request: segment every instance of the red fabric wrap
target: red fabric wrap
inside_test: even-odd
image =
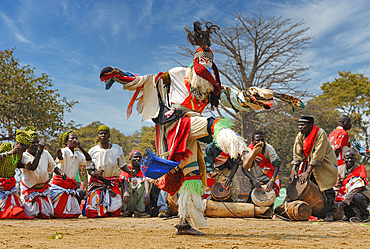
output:
[[[63,181],[62,177],[58,176],[59,175],[54,175],[53,178],[53,184],[54,184],[66,189],[76,189],[77,185],[76,181],[74,179],[70,179],[68,176],[65,181],[64,179]]]
[[[345,179],[342,184],[343,185],[345,186],[351,178],[356,177],[360,177],[364,180],[366,185],[368,185],[368,182],[366,169],[364,165],[360,165],[349,174]]]
[[[22,191],[22,194],[26,196],[29,195],[34,192],[38,192],[43,193],[49,186],[50,188],[50,185],[48,181],[42,189],[39,189],[29,188],[24,184],[23,180],[21,183],[25,188],[26,186],[26,189]]]
[[[43,206],[40,199],[42,198],[43,199],[46,201],[48,201],[48,197],[44,196],[36,196],[33,200],[29,199],[25,201],[25,203],[30,202],[37,202],[39,206],[40,211],[38,215],[38,218],[48,219],[53,217],[47,216],[42,212]],[[38,192],[43,193],[46,189],[50,187],[49,180],[42,189],[37,189],[29,188],[25,185],[23,181],[21,183],[26,189],[21,193],[25,196],[29,195],[34,192]]]
[[[178,192],[180,189],[182,185],[182,184],[185,180],[184,174],[183,174],[182,170],[178,170],[174,172],[175,173],[171,172],[167,173],[164,177],[158,179],[158,180],[156,183],[157,186],[161,189],[169,193],[170,197],[171,196]]]
[[[23,209],[22,204],[18,195],[19,194],[13,193],[7,197],[5,202],[4,211],[0,211],[0,219],[33,219],[33,217],[27,217],[24,212],[24,207]],[[10,177],[12,178],[0,178],[0,183],[2,187],[3,187],[5,191],[9,191],[13,189],[15,186],[16,182],[15,177]],[[12,197],[14,202],[12,204]]]
[[[271,162],[271,161],[266,158],[261,152],[257,157],[263,158],[258,166],[263,170],[264,170],[264,174],[265,174],[270,178],[272,178],[273,177],[274,167]],[[280,188],[281,190],[281,185],[280,180],[277,182],[276,180],[280,178],[277,175],[274,184],[274,188],[276,196],[279,196]],[[252,143],[247,147],[250,148],[252,151],[254,147],[254,146]],[[266,168],[268,168],[267,172],[266,173]]]
[[[216,79],[214,79],[210,72],[207,70],[205,66],[199,63],[199,57],[196,57],[193,61],[193,66],[196,74],[203,78],[204,79],[212,83],[214,87],[214,93],[217,100],[214,104],[216,108],[218,105],[218,101],[220,97],[221,85],[218,69],[214,62],[213,64],[212,62],[212,68],[214,71]]]
[[[346,177],[342,183],[342,184],[341,188],[340,188],[335,200],[337,202],[343,201],[345,197],[346,193],[346,186],[349,180],[354,177],[358,177],[362,178],[365,182],[366,185],[368,185],[368,182],[366,169],[364,165],[360,165],[355,169]]]
[[[104,180],[110,181],[110,182],[112,186],[112,187],[116,187],[118,186],[119,188],[120,184],[120,178],[118,176],[114,176],[112,177],[104,178]],[[93,176],[90,178],[89,185],[93,182],[98,183],[103,185],[106,184],[97,178]]]
[[[0,185],[3,187],[5,191],[9,191],[15,187],[16,183],[15,177],[10,177],[12,178],[0,178]]]
[[[178,120],[176,124],[173,128],[168,131],[167,136],[167,146],[169,151],[172,147],[173,144],[173,148],[169,155],[168,160],[176,161],[177,162],[180,160],[184,160],[193,154],[190,150],[186,148],[186,144],[190,131],[191,121],[190,117],[184,117],[179,120]],[[177,126],[180,125],[179,130],[178,128],[178,132],[176,135]]]
[[[313,125],[313,127],[310,133],[306,138],[303,145],[303,149],[305,156],[302,167],[299,168],[298,175],[299,175],[305,172],[307,167],[307,158],[308,156],[311,152],[316,141],[319,129],[316,125]]]

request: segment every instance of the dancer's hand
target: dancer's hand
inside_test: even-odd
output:
[[[269,181],[266,186],[266,191],[268,192],[272,190],[274,186],[274,182],[273,181]]]
[[[150,202],[150,196],[146,193],[145,192],[144,197],[143,203],[145,206],[148,205]]]
[[[226,188],[230,188],[228,187],[231,186],[232,182],[232,179],[228,177],[227,177],[224,182]]]
[[[60,148],[56,150],[56,155],[59,160],[63,160],[63,156]]]
[[[309,176],[309,172],[305,171],[307,172],[302,173],[299,178],[300,185],[301,184],[303,184],[308,180]]]
[[[98,178],[102,178],[103,172],[104,174],[104,169],[99,169],[95,172],[95,176]]]
[[[124,195],[123,201],[125,205],[129,205],[130,201],[130,195],[128,191],[126,191],[125,190]]]
[[[21,154],[23,153],[22,146],[22,145],[18,143],[18,144],[15,145],[13,150],[9,151],[8,154],[8,155]]]
[[[292,170],[292,171],[289,178],[289,184],[293,182],[295,178],[299,177],[298,176],[296,171],[294,170]]]
[[[67,177],[65,173],[62,173],[61,176],[63,180],[66,180]]]
[[[253,182],[253,184],[257,190],[261,190],[262,188],[261,184],[258,180],[254,179]]]
[[[42,152],[44,149],[45,145],[45,141],[40,141],[42,142],[39,142],[38,146],[38,150]]]
[[[210,177],[213,179],[219,174],[219,173],[212,170],[212,171],[209,172]]]

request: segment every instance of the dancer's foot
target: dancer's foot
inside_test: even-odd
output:
[[[188,224],[184,225],[176,225],[176,235],[205,235],[205,234],[193,228]]]

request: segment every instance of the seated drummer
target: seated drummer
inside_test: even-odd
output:
[[[349,220],[353,221],[354,217],[359,220],[363,222],[369,222],[369,213],[367,209],[369,203],[370,193],[370,189],[366,186],[368,185],[367,174],[366,170],[364,165],[360,165],[356,164],[356,158],[355,153],[351,150],[345,151],[343,159],[345,164],[338,167],[338,178],[337,183],[334,189],[336,190],[337,194],[336,201],[340,201],[339,206],[339,210],[343,212],[344,210],[345,217],[342,219],[345,221]]]
[[[280,168],[281,162],[276,152],[273,147],[269,144],[265,142],[265,137],[263,131],[255,131],[252,135],[252,143],[247,147],[253,150],[254,146],[260,142],[264,142],[264,145],[260,154],[254,159],[253,164],[249,170],[242,169],[244,174],[249,178],[252,183],[252,187],[251,192],[254,188],[261,189],[261,184],[266,185],[266,190],[269,191],[273,189],[278,197],[281,186],[278,174]],[[248,202],[251,202],[251,198],[249,196]]]
[[[223,152],[219,147],[218,148],[214,140],[209,144],[207,145],[204,156],[205,164],[207,172],[212,176],[210,177],[215,177],[215,183],[224,181],[226,187],[230,187],[231,193],[231,197],[226,201],[237,202],[238,198],[237,187],[236,179],[234,177],[239,165],[237,161],[230,158],[228,153]],[[218,199],[213,199],[216,201],[221,201]]]

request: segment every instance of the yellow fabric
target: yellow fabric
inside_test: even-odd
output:
[[[333,149],[327,137],[326,133],[323,129],[319,129],[316,141],[310,154],[308,157],[308,164],[314,166],[313,170],[312,172],[319,187],[321,191],[324,191],[331,188],[336,184],[338,173],[337,167],[335,166],[337,163],[336,157]],[[300,164],[304,159],[303,145],[304,141],[303,134],[299,133],[296,138],[293,150],[293,159],[292,164]]]
[[[33,126],[28,126],[23,130],[29,133],[32,138],[34,137],[38,137],[38,133],[36,132],[36,128]]]
[[[109,132],[110,132],[110,128],[108,126],[104,125],[100,125],[98,128],[97,132],[98,134],[101,130],[105,130]]]
[[[27,144],[25,145],[30,145],[32,142],[32,138],[28,132],[24,130],[17,129],[16,132],[16,140],[18,143]]]
[[[68,131],[64,133],[63,133],[59,136],[62,141],[63,145],[64,144],[67,138],[70,134],[75,134],[75,132],[71,130]]]
[[[14,166],[12,162],[12,157],[11,155],[5,158],[1,159],[0,160],[0,177],[2,177],[9,178],[14,176],[15,174],[15,170],[17,166],[17,164],[22,157],[21,153],[17,155],[19,156],[13,155],[14,160],[16,158],[18,158]],[[4,153],[12,150],[12,145],[9,143],[7,142],[0,145],[0,153]]]

